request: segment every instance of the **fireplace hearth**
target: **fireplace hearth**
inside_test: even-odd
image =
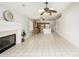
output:
[[[16,34],[11,34],[13,35],[3,36],[5,37],[0,37],[0,53],[1,53],[8,49],[16,44]]]

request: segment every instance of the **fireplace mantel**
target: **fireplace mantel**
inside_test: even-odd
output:
[[[16,44],[21,43],[21,27],[19,23],[11,22],[7,22],[3,21],[1,22],[0,20],[0,37],[7,36],[7,35],[16,34]]]

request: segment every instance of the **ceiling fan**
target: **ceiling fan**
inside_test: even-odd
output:
[[[52,15],[52,13],[57,13],[57,11],[56,10],[52,10],[47,7],[48,6],[48,2],[45,2],[46,8],[45,6],[43,13],[42,11],[40,15],[47,14],[48,15]]]

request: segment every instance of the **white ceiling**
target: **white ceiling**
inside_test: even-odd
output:
[[[0,6],[3,5],[1,6],[5,6],[9,8],[13,9],[22,14],[28,17],[33,18],[38,18],[40,16],[39,9],[43,9],[45,6],[44,2],[0,2]],[[71,2],[49,2],[48,5],[49,8],[54,8],[59,12],[60,12],[66,8],[70,3]],[[23,5],[25,6],[22,6]]]

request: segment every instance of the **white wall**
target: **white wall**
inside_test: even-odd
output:
[[[79,48],[79,3],[75,3],[77,2],[73,3],[67,8],[62,12],[62,16],[61,19],[57,20],[56,28],[56,32],[57,32],[66,39],[74,45]]]
[[[26,33],[28,37],[30,35],[29,26],[29,21],[27,17],[21,14],[17,11],[13,9],[9,8],[11,7],[0,5],[0,20],[4,20],[3,15],[3,11],[8,10],[10,10],[12,13],[14,17],[14,22],[22,24],[21,25],[22,29],[23,29],[27,32]]]

